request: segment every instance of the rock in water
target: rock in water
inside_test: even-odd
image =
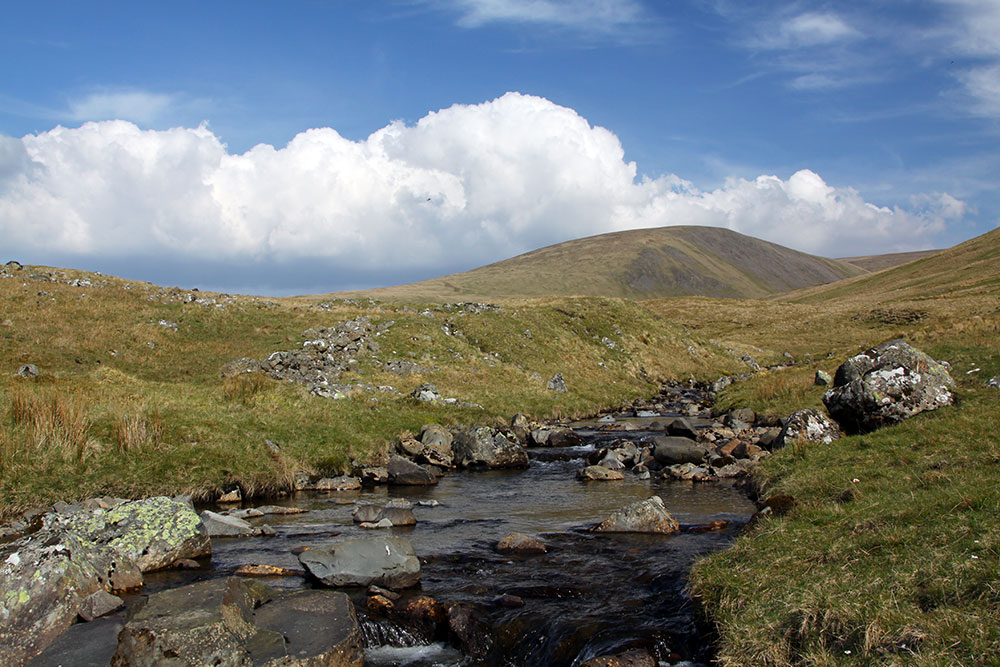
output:
[[[828,444],[834,440],[840,438],[841,434],[836,424],[824,414],[815,409],[807,409],[794,412],[788,418],[784,426],[775,438],[770,443],[771,449],[780,449],[798,440],[815,443]]]
[[[662,500],[658,495],[651,498],[633,503],[617,511],[593,529],[596,532],[629,532],[671,534],[678,532],[679,524],[667,511]]]
[[[397,537],[378,537],[349,539],[332,546],[309,549],[299,555],[300,562],[317,578],[329,586],[365,586],[374,585],[397,589],[405,588],[416,585],[420,579],[420,565],[409,540]]]
[[[387,466],[387,471],[390,483],[397,485],[432,485],[437,483],[437,478],[425,468],[397,455],[393,455],[390,460]]]
[[[510,554],[539,554],[547,552],[547,547],[541,540],[521,533],[515,532],[509,534],[500,540],[496,546],[496,550],[501,553]]]
[[[113,665],[363,665],[361,635],[352,605],[344,594],[326,591],[304,591],[282,596],[263,584],[237,578],[229,578],[202,582],[154,594],[134,609],[121,633]]]
[[[915,414],[952,404],[955,384],[945,367],[921,351],[900,340],[892,340],[872,348],[844,362],[838,369],[834,378],[834,387],[825,393],[823,401],[832,417],[849,433],[862,433],[899,422]]]
[[[503,434],[486,427],[477,427],[458,432],[452,445],[456,463],[464,467],[474,467],[483,466],[491,468],[528,468],[528,457],[523,447],[507,439]]]
[[[616,470],[611,470],[599,465],[592,465],[577,470],[577,479],[583,481],[615,481],[624,479],[624,475],[620,472]]]
[[[695,441],[688,438],[664,436],[653,439],[654,445],[654,450],[653,454],[657,462],[663,465],[671,465],[687,463],[701,463],[705,458],[708,452],[705,448]]]

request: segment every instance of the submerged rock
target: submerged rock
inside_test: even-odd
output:
[[[874,347],[844,362],[838,369],[834,378],[834,387],[825,393],[823,401],[832,417],[849,433],[862,433],[899,422],[915,414],[952,404],[955,384],[946,368],[926,354],[901,340],[892,340]]]
[[[678,532],[679,524],[667,511],[662,500],[659,496],[653,496],[645,500],[634,502],[615,512],[600,524],[593,528],[593,532],[630,532],[672,534]]]
[[[537,538],[526,535],[522,533],[513,532],[501,539],[496,546],[496,550],[501,553],[510,554],[539,554],[547,552],[547,548],[544,542]]]

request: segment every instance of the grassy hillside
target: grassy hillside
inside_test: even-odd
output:
[[[762,520],[726,552],[711,556],[694,570],[693,587],[720,628],[720,662],[725,665],[990,665],[1000,653],[1000,590],[995,570],[1000,557],[1000,530],[995,519],[1000,508],[1000,390],[985,386],[985,380],[1000,373],[1000,234],[994,231],[931,257],[870,276],[783,296],[791,301],[725,302],[683,299],[652,304],[659,314],[681,324],[698,323],[697,333],[712,340],[734,338],[759,349],[758,356],[776,358],[789,350],[805,363],[788,371],[761,374],[724,391],[719,407],[740,405],[781,416],[801,407],[821,407],[822,388],[812,385],[815,369],[831,371],[849,355],[889,338],[904,337],[936,358],[949,361],[958,387],[959,404],[867,435],[844,438],[828,446],[784,449],[759,468],[755,479],[761,495],[790,494],[797,502],[789,515]]]
[[[845,262],[813,256],[724,229],[707,227],[667,227],[612,233],[565,242],[470,271],[413,284],[344,294],[348,296],[373,296],[377,298],[425,299],[440,301],[559,295],[582,295],[645,299],[688,295],[759,298],[788,290],[830,282],[864,273],[863,269]]]
[[[935,253],[939,252],[939,250],[926,250],[909,252],[839,258],[843,261],[853,264],[869,272],[873,272],[882,270],[927,257]]]
[[[59,499],[100,494],[137,495],[184,492],[207,498],[237,483],[250,493],[286,488],[295,472],[334,473],[350,470],[352,460],[376,461],[400,433],[417,430],[424,423],[490,423],[518,412],[538,417],[590,413],[654,393],[661,379],[713,376],[739,365],[732,357],[633,302],[608,299],[543,299],[504,305],[498,309],[430,307],[310,298],[271,300],[190,292],[72,271],[28,267],[0,283],[0,517]],[[275,351],[301,348],[307,328],[333,325],[364,314],[375,324],[392,323],[378,339],[381,351],[360,361],[341,381],[393,387],[394,391],[360,391],[347,400],[318,399],[300,385],[273,380],[258,374],[222,380],[219,373],[227,362],[242,357],[261,359]],[[434,382],[443,395],[483,406],[479,409],[421,404],[406,395],[421,382]],[[430,370],[404,378],[382,369],[384,361],[409,360]],[[556,372],[563,373],[571,390],[564,395],[547,391],[544,383]],[[13,376],[19,365],[36,364],[42,373],[32,380]],[[279,443],[282,454],[273,457],[264,439]]]

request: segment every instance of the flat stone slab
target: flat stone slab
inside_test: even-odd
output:
[[[299,560],[310,573],[328,586],[365,586],[374,585],[397,589],[405,588],[416,585],[420,579],[420,564],[409,541],[399,537],[351,538],[331,546],[310,549],[299,554]]]

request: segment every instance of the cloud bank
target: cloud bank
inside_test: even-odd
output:
[[[61,127],[21,138],[0,137],[0,236],[6,256],[79,257],[125,262],[154,257],[166,265],[200,266],[218,277],[229,267],[296,267],[303,289],[325,284],[327,289],[425,278],[488,263],[548,244],[594,234],[640,227],[706,225],[725,227],[805,251],[838,257],[928,247],[947,223],[963,217],[964,203],[944,193],[930,193],[901,207],[874,206],[853,189],[832,187],[813,171],[801,170],[784,179],[772,175],[730,180],[716,190],[704,191],[676,176],[640,177],[612,131],[591,125],[576,112],[538,97],[512,93],[479,105],[458,105],[426,115],[413,126],[394,121],[362,141],[348,140],[329,127],[304,131],[282,148],[261,144],[242,154],[231,154],[207,126],[144,131],[128,121],[89,122],[75,129]],[[253,286],[266,291],[269,280],[261,277]],[[296,291],[285,275],[282,291]]]

